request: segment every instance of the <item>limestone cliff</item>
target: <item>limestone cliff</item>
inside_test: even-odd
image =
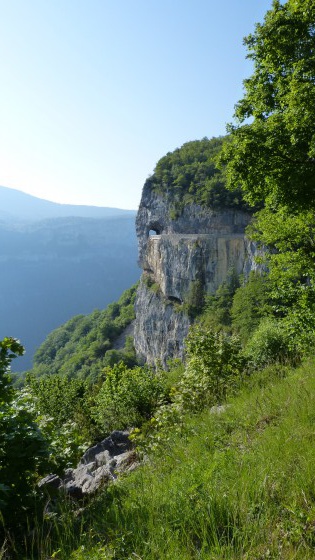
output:
[[[245,238],[244,231],[251,219],[251,214],[241,210],[230,209],[214,210],[193,204],[187,205],[178,217],[174,216],[174,206],[169,204],[167,196],[162,196],[151,190],[149,180],[144,187],[136,222],[136,226],[139,246],[139,263],[143,272],[136,300],[136,316],[134,336],[135,346],[138,356],[149,364],[154,364],[159,360],[164,366],[168,358],[183,356],[183,343],[188,331],[191,321],[181,308],[193,283],[198,280],[206,293],[214,293],[227,276],[228,272],[233,268],[238,273],[248,274],[253,266],[255,247]]]

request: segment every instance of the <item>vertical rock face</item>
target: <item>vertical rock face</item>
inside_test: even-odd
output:
[[[185,207],[180,216],[176,217],[167,200],[150,189],[150,185],[148,181],[144,188],[136,222],[136,226],[139,246],[139,263],[143,271],[136,301],[136,315],[134,341],[138,356],[150,364],[161,362],[164,366],[169,358],[182,357],[184,339],[187,335],[191,321],[181,308],[194,282],[198,281],[206,293],[214,293],[233,268],[238,273],[248,274],[253,267],[255,248],[245,237],[244,232],[252,216],[244,211],[225,209],[218,211],[191,204]]]
[[[177,310],[173,303],[165,298],[162,292],[158,291],[157,293],[147,286],[145,276],[140,281],[135,305],[136,317],[134,335],[134,343],[138,357],[149,364],[154,365],[160,363],[165,366],[169,358],[180,357],[183,355],[183,342],[188,333],[190,322],[188,316],[180,310]]]

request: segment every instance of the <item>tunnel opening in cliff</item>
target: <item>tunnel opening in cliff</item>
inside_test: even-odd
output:
[[[161,226],[158,222],[154,222],[149,224],[147,230],[147,236],[149,237],[154,236],[158,235],[157,236],[161,235],[162,231],[162,227]]]

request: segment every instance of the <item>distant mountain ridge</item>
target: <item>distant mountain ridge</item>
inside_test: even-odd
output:
[[[102,309],[120,297],[122,293],[139,279],[139,270],[137,266],[137,244],[135,232],[135,212],[117,209],[55,204],[0,186],[0,339],[6,336],[18,337],[26,349],[26,355],[13,364],[13,370],[31,368],[33,353],[50,332],[76,315],[89,314],[97,308]]]
[[[125,210],[116,208],[93,206],[65,204],[61,204],[41,199],[18,190],[0,186],[0,220],[5,221],[10,221],[13,219],[31,220],[31,221],[51,218],[74,217],[97,218],[105,218],[117,216],[127,215],[131,216],[136,214],[136,210]]]

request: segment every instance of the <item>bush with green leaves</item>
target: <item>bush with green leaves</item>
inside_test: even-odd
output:
[[[101,431],[108,433],[114,429],[124,429],[132,427],[138,427],[152,416],[165,395],[165,390],[162,373],[155,373],[151,369],[138,367],[129,370],[125,364],[120,363],[105,369],[104,373],[105,379],[98,393],[95,398],[95,404],[92,413]]]
[[[119,362],[123,362],[127,368],[131,368],[137,365],[138,362],[135,350],[132,336],[126,336],[124,348],[122,349],[111,349],[106,352],[103,363],[104,367],[113,367],[114,364],[118,364]]]
[[[238,337],[230,336],[223,332],[211,331],[205,329],[199,325],[195,325],[191,329],[186,341],[186,365],[178,380],[169,392],[170,403],[165,402],[161,405],[148,423],[143,426],[142,431],[136,429],[132,435],[140,450],[156,450],[167,442],[174,431],[181,434],[185,433],[185,417],[191,413],[196,413],[208,407],[223,403],[228,395],[236,391],[241,385],[246,372],[247,360],[244,355]]]
[[[192,328],[186,340],[186,369],[175,389],[174,400],[186,410],[199,410],[206,406],[210,406],[223,401],[228,393],[237,385],[246,365],[246,361],[238,337],[229,336],[222,332],[211,332],[197,326]]]
[[[50,456],[53,467],[58,472],[65,468],[74,466],[77,462],[85,449],[90,445],[98,434],[90,413],[89,401],[93,392],[87,382],[80,379],[68,379],[60,375],[47,375],[37,378],[33,375],[28,375],[26,379],[26,388],[29,392],[36,415],[36,420],[49,445]]]
[[[15,338],[4,338],[0,343],[0,482],[0,496],[1,514],[0,532],[2,536],[7,532],[17,534],[25,528],[27,517],[33,515],[36,502],[35,484],[39,475],[46,471],[48,463],[48,449],[47,444],[36,422],[36,416],[26,395],[13,389],[10,381],[9,370],[11,360],[24,353],[24,349]]]
[[[231,310],[234,293],[240,285],[240,280],[239,276],[234,268],[231,268],[228,272],[226,279],[218,288],[215,294],[207,295],[205,298],[205,302],[204,309],[199,318],[199,322],[206,328],[218,330],[224,330],[228,332],[231,330]]]
[[[71,418],[73,418],[83,408],[86,396],[88,390],[87,385],[83,380],[77,379],[68,379],[59,375],[47,375],[37,378],[33,375],[28,375],[26,379],[28,387],[35,400],[37,411],[42,415],[53,417],[56,427],[60,427]]]
[[[240,337],[242,342],[246,343],[257,327],[262,318],[272,314],[271,298],[271,288],[269,279],[267,275],[253,271],[245,282],[236,289],[233,299],[231,309],[232,326],[233,332],[237,333]]]
[[[289,363],[294,365],[300,361],[301,355],[295,340],[287,329],[285,323],[272,318],[264,318],[261,322],[246,346],[245,352],[248,357],[253,363],[255,367],[261,368],[273,363]]]
[[[191,319],[195,319],[201,312],[204,306],[205,300],[205,294],[203,282],[199,279],[195,279],[197,280],[192,281],[190,285],[189,290],[185,298],[185,302],[183,308],[187,313]]]

